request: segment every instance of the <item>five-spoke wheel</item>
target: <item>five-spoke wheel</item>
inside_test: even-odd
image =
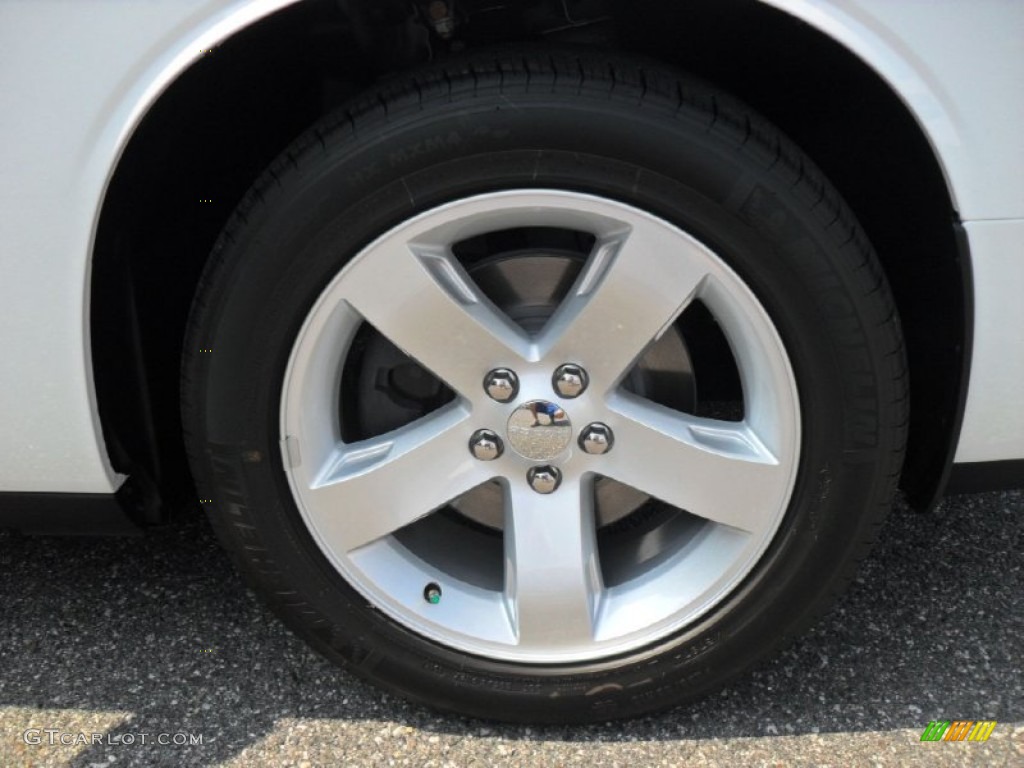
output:
[[[897,316],[877,261],[852,215],[808,158],[750,109],[683,76],[634,62],[569,53],[468,58],[399,77],[324,120],[286,151],[246,197],[210,258],[191,315],[182,383],[185,435],[194,475],[214,526],[248,580],[286,622],[326,656],[382,686],[434,706],[483,717],[530,721],[595,721],[639,714],[703,694],[755,663],[810,623],[850,579],[873,539],[894,491],[906,433],[906,372]]]
[[[365,597],[403,625],[450,647],[500,659],[539,662],[596,658],[641,647],[692,622],[742,580],[772,539],[790,497],[799,449],[799,405],[794,378],[782,343],[757,299],[728,266],[705,246],[670,224],[631,206],[586,194],[552,190],[522,190],[481,195],[447,203],[400,224],[371,243],[326,287],[300,331],[287,368],[281,406],[282,441],[302,458],[286,469],[300,511],[325,555]],[[518,229],[543,227],[586,233],[594,243],[578,275],[542,327],[532,334],[517,324],[479,288],[455,254],[460,240]],[[742,419],[731,421],[677,411],[626,390],[622,385],[638,362],[696,301],[703,304],[722,328],[744,385]],[[402,427],[359,440],[345,441],[336,406],[352,340],[366,323],[450,388],[456,398]],[[397,535],[408,526],[428,527],[429,519],[486,484],[500,485],[502,559],[468,568],[450,562],[479,532],[451,526],[437,553]],[[600,476],[650,497],[644,505],[630,502],[639,518],[653,502],[661,508],[645,557],[627,563],[612,541],[599,547],[594,482]],[[445,598],[435,603],[422,600],[423,584],[440,583]],[[612,581],[602,564],[602,548],[618,563]],[[528,251],[517,256],[524,262],[543,255]]]

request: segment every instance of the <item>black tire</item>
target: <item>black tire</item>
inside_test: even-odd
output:
[[[213,251],[192,309],[183,368],[183,413],[193,472],[217,533],[248,581],[292,629],[326,656],[357,674],[418,702],[475,716],[514,721],[583,722],[633,716],[706,694],[768,654],[808,626],[849,582],[858,562],[866,555],[891,503],[903,456],[907,416],[906,367],[897,314],[882,270],[854,216],[810,160],[753,111],[709,87],[655,66],[587,54],[476,57],[412,74],[361,98],[313,127],[277,160],[245,197]],[[282,467],[278,421],[283,372],[298,328],[321,290],[352,255],[382,232],[422,211],[454,198],[523,186],[574,189],[629,203],[666,219],[711,247],[740,275],[766,308],[786,346],[800,390],[802,449],[791,503],[774,541],[743,583],[697,622],[644,649],[587,663],[528,665],[470,656],[414,634],[369,605],[322,556],[296,509]]]

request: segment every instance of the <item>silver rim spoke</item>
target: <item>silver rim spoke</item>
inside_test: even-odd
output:
[[[505,541],[505,591],[514,630],[521,644],[553,648],[574,647],[592,642],[594,634],[594,622],[601,595],[601,576],[598,563],[592,499],[589,483],[577,480],[560,488],[557,495],[541,495],[516,482],[507,490]]]
[[[544,355],[553,359],[573,360],[583,364],[594,380],[602,383],[605,391],[615,387],[649,345],[658,339],[690,302],[706,275],[703,259],[693,257],[691,244],[677,237],[669,238],[662,229],[651,226],[639,226],[599,242],[571,294],[559,309],[539,342]]]
[[[486,465],[473,461],[466,451],[466,441],[461,426],[467,417],[461,409],[452,408],[392,433],[351,445],[340,444],[327,456],[309,489],[310,512],[316,516],[319,531],[331,545],[348,552],[394,532],[446,504],[454,498],[490,478]]]
[[[354,264],[347,276],[347,300],[358,313],[393,343],[462,395],[472,397],[480,389],[483,374],[497,361],[506,365],[517,363],[529,354],[530,342],[523,332],[506,319],[479,291],[447,249],[403,242],[386,243],[375,250],[375,260]]]
[[[690,625],[728,595],[757,563],[777,532],[792,493],[800,449],[800,413],[795,381],[784,347],[764,309],[738,276],[706,247],[672,225],[625,204],[572,192],[525,190],[488,194],[449,203],[404,222],[356,254],[320,294],[295,342],[283,385],[280,422],[284,467],[299,512],[327,560],[378,610],[413,631],[464,653],[523,663],[580,662],[636,650]],[[552,227],[590,234],[595,245],[567,294],[531,337],[490,302],[452,253],[464,239],[520,227]],[[725,336],[742,388],[742,422],[701,418],[642,398],[624,380],[669,327],[681,342],[676,321],[698,299]],[[359,441],[344,441],[339,393],[351,346],[364,321],[455,391],[456,400],[399,428]],[[608,498],[634,520],[623,529],[601,528]],[[507,395],[484,384],[508,369],[515,377]],[[474,518],[463,510],[467,498],[484,511]]]
[[[747,423],[717,421],[684,415],[634,398],[617,397],[612,407],[623,417],[616,422],[615,432],[620,442],[631,446],[630,450],[618,452],[610,463],[607,474],[672,505],[703,518],[748,532],[758,531],[765,526],[764,499],[777,497],[788,483],[788,473]]]

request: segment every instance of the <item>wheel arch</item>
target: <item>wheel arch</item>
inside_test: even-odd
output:
[[[113,468],[134,478],[143,499],[176,502],[194,497],[182,446],[178,399],[178,371],[184,325],[195,287],[213,241],[252,181],[304,126],[378,78],[414,62],[386,63],[365,55],[365,45],[386,46],[394,30],[385,23],[343,24],[353,3],[266,0],[234,8],[170,57],[133,111],[100,206],[88,294],[97,407]],[[970,354],[970,268],[965,238],[959,238],[955,200],[935,136],[946,128],[924,90],[906,96],[909,65],[892,50],[887,73],[874,70],[865,60],[881,44],[805,0],[670,3],[654,0],[635,5],[608,0],[611,25],[595,20],[591,39],[567,41],[579,45],[606,44],[687,69],[727,89],[771,118],[813,157],[850,203],[873,241],[893,288],[906,333],[911,372],[913,412],[903,486],[916,505],[928,508],[941,493],[959,434]],[[800,114],[810,97],[830,120],[846,107],[843,97],[825,86],[836,78],[857,92],[858,101],[872,111],[874,129],[856,120],[824,133]],[[788,44],[786,56],[753,74],[749,65],[773,45]],[[678,32],[675,14],[686,13],[686,42],[696,43],[692,53],[658,31]],[[912,186],[918,194],[898,213],[886,204]],[[851,142],[873,159],[865,164],[843,155]],[[558,34],[537,29],[529,37],[563,43]],[[153,522],[167,513],[151,502],[144,516]],[[743,53],[750,31],[756,29],[760,47]],[[701,59],[709,45],[719,45],[726,55]],[[196,59],[190,49],[217,49],[215,54]],[[828,79],[808,67],[832,67]]]
[[[942,175],[952,208],[958,211],[957,194],[946,158],[952,147],[962,143],[956,121],[948,109],[946,96],[938,91],[932,75],[912,49],[866,12],[857,13],[855,8],[830,7],[827,11],[810,0],[757,0],[765,5],[775,8],[805,23],[858,59],[862,65],[877,75],[900,101],[919,127],[921,135],[931,149],[933,158]]]

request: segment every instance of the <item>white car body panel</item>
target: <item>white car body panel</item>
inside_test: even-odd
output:
[[[206,49],[294,0],[165,0],[153,2],[46,0],[0,0],[0,141],[6,149],[0,162],[0,345],[0,431],[9,447],[0,463],[0,491],[108,493],[124,480],[111,469],[103,442],[92,383],[89,325],[90,255],[104,194],[117,161],[139,120],[164,89]],[[1024,409],[1006,408],[1008,399],[1019,398],[1024,369],[1022,290],[1024,286],[1024,253],[1024,144],[1018,136],[1024,113],[1024,3],[995,0],[958,3],[923,0],[763,0],[826,32],[870,64],[897,91],[924,129],[938,157],[969,237],[975,274],[975,351],[958,462],[1024,458]]]
[[[850,49],[885,79],[910,109],[924,130],[942,166],[953,201],[962,220],[1024,218],[1024,144],[1019,137],[1024,118],[1024,4],[1015,0],[972,0],[963,3],[950,0],[762,0],[815,26]]]
[[[0,491],[104,493],[114,491],[124,479],[112,470],[103,442],[92,381],[89,330],[90,257],[104,193],[119,156],[142,116],[163,90],[205,50],[260,17],[288,4],[293,0],[246,2],[218,0],[169,0],[165,2],[22,0],[0,3],[0,49],[5,63],[0,69],[0,142],[18,152],[4,151],[0,166],[0,307],[4,321],[0,328],[0,431],[11,448],[0,463]]]
[[[1024,220],[968,222],[965,226],[972,249],[985,257],[974,259],[975,321],[972,368],[964,419],[955,462],[996,461],[1024,456],[1024,325]]]

